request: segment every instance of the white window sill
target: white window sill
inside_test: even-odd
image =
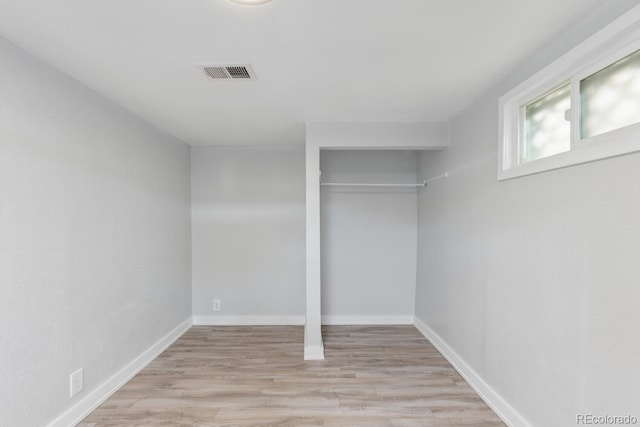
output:
[[[498,171],[498,180],[501,181],[581,164],[640,151],[640,123],[619,129],[578,142],[571,150],[566,152],[518,165],[512,168]]]

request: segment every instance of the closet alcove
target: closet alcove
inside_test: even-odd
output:
[[[417,193],[423,184],[417,182],[418,153],[413,150],[321,150],[320,157],[321,182],[320,203],[321,230],[322,324],[380,324],[411,323],[414,307],[416,273],[417,223]]]

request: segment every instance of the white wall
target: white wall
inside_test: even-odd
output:
[[[300,323],[304,322],[305,274],[305,209],[304,148],[234,148],[192,147],[192,200],[193,310],[196,323]],[[213,313],[212,298],[220,298],[222,311]]]
[[[190,316],[189,147],[161,133],[72,80],[27,55],[0,38],[0,235],[0,426],[43,426],[70,407]],[[69,399],[69,374],[82,366],[85,373],[84,391]]]
[[[393,149],[397,150],[412,149],[420,150],[429,149],[442,149],[448,145],[448,124],[444,122],[316,122],[312,121],[306,123],[306,142],[308,146],[324,148],[355,149]]]
[[[637,2],[619,1],[607,3],[517,71],[451,122],[451,147],[440,153],[423,153],[420,164],[420,178],[449,170],[450,178],[436,183],[419,196],[419,252],[416,316],[442,339],[455,353],[527,421],[534,426],[575,426],[578,413],[640,416],[640,376],[638,326],[640,322],[640,261],[640,188],[638,170],[640,155],[635,154],[501,182],[496,181],[498,136],[498,97]]]
[[[411,321],[414,310],[416,271],[417,190],[321,187],[322,291],[322,312],[325,323],[383,323]],[[321,152],[322,179],[326,182],[362,182],[407,183],[417,182],[417,154],[412,151],[326,150]]]

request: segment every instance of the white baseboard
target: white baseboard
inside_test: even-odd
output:
[[[294,325],[305,325],[305,315],[287,315],[281,316],[263,315],[207,315],[205,316],[193,316],[193,324],[201,326],[234,326],[249,325],[254,326],[271,325],[275,326]]]
[[[322,346],[305,346],[304,351],[304,360],[324,360],[324,347]]]
[[[241,326],[245,325],[249,326],[272,325],[305,325],[305,315],[286,315],[282,316],[276,315],[207,315],[201,316],[197,315],[193,317],[193,325],[206,326]],[[352,315],[322,315],[322,325],[413,325],[415,318],[411,315],[394,315],[380,316],[374,315],[370,316]]]
[[[507,402],[470,366],[434,331],[423,322],[416,317],[414,320],[414,325],[437,350],[442,354],[455,369],[498,416],[510,427],[530,427],[530,425],[522,415],[518,412]]]
[[[47,427],[65,427],[74,426],[106,400],[152,361],[186,332],[192,325],[192,320],[189,318],[158,341],[146,350],[127,365],[104,382],[51,422]]]
[[[414,321],[414,316],[410,315],[374,315],[370,316],[348,315],[323,315],[321,319],[323,325],[413,325]]]

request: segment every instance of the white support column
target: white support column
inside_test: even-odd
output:
[[[307,141],[306,148],[306,312],[304,354],[304,360],[324,360],[324,350],[321,331],[321,253],[320,230],[320,147],[316,144]]]

